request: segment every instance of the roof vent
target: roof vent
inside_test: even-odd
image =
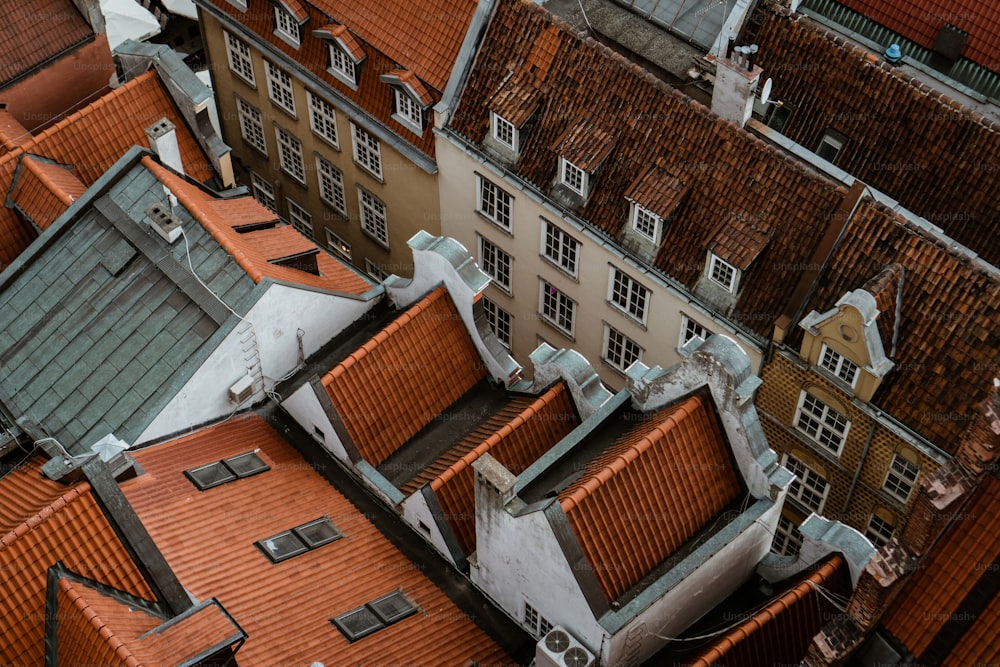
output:
[[[884,53],[885,59],[890,63],[894,64],[899,63],[902,58],[902,53],[899,45],[894,43],[889,46]]]
[[[151,228],[159,234],[163,239],[172,244],[181,236],[182,232],[181,222],[166,208],[160,204],[154,204],[145,211],[147,217]]]

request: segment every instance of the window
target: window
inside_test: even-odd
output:
[[[389,248],[386,211],[385,204],[371,193],[363,188],[359,188],[359,197],[361,213],[361,224],[362,230],[382,246]]]
[[[511,199],[510,195],[490,181],[480,176],[478,177],[479,193],[477,211],[496,225],[507,231],[511,231]]]
[[[322,517],[265,539],[257,541],[255,545],[274,563],[278,563],[311,550],[338,540],[343,536],[328,518]]]
[[[309,109],[310,126],[313,132],[330,143],[333,147],[339,148],[339,143],[335,108],[309,91],[307,91],[307,97]]]
[[[289,211],[289,218],[292,225],[298,232],[311,240],[314,240],[314,235],[311,214],[299,205],[290,199],[286,198]]]
[[[366,273],[378,282],[384,282],[388,275],[377,263],[366,257],[364,261]]]
[[[491,113],[492,123],[492,134],[494,139],[499,143],[514,151],[517,151],[517,131],[514,125],[495,113]]]
[[[774,536],[771,551],[781,555],[793,555],[797,554],[801,546],[802,538],[797,526],[789,519],[782,515],[779,520]]]
[[[331,623],[352,643],[396,622],[415,614],[418,610],[415,604],[411,601],[399,590],[379,598],[362,606],[331,619]]]
[[[645,323],[649,291],[629,276],[616,268],[611,266],[608,298],[615,307],[641,323]]]
[[[256,85],[250,49],[246,43],[230,34],[230,33],[224,30],[224,38],[226,43],[228,56],[229,66],[232,72],[252,86]]]
[[[330,250],[348,260],[352,260],[352,246],[328,228],[326,228],[327,245]]]
[[[730,292],[734,292],[735,288],[737,269],[714,255],[711,255],[709,276],[711,280]]]
[[[766,124],[777,132],[782,133],[791,115],[791,108],[786,105],[779,106],[771,105],[767,117]]]
[[[919,470],[918,466],[896,453],[893,457],[888,470],[882,489],[904,505],[907,501],[919,475]]]
[[[273,103],[293,116],[295,115],[295,107],[293,86],[291,76],[279,68],[269,61],[265,61],[269,97]]]
[[[548,620],[543,617],[525,600],[524,605],[523,624],[536,639],[540,639],[549,633],[553,626]]]
[[[563,293],[543,279],[540,284],[540,313],[543,319],[570,337],[574,336],[576,303]]]
[[[511,256],[487,239],[480,237],[480,266],[492,279],[496,285],[509,294],[512,288],[511,283],[511,271],[512,261]]]
[[[484,309],[487,321],[500,342],[509,349],[511,349],[511,315],[506,311],[502,309],[494,302],[484,297],[483,302]]]
[[[354,158],[357,163],[377,177],[382,179],[382,169],[380,153],[380,145],[378,139],[371,135],[361,128],[356,125],[352,124],[352,128],[354,149]]]
[[[626,371],[632,363],[641,359],[642,349],[639,345],[619,331],[609,325],[605,326],[603,359],[616,369],[622,372]]]
[[[400,88],[396,87],[394,89],[396,119],[411,127],[418,133],[422,133],[423,129],[423,122],[422,109],[414,98]]]
[[[824,134],[816,150],[817,155],[823,159],[832,163],[836,160],[843,148],[846,142],[846,136],[833,130],[827,130]]]
[[[872,514],[865,532],[865,536],[868,537],[877,548],[882,546],[890,540],[894,532],[894,525],[876,514]]]
[[[573,191],[581,196],[586,196],[586,173],[568,161],[564,158],[560,158],[560,178],[561,182]]]
[[[829,489],[829,485],[823,477],[791,455],[786,454],[781,464],[796,476],[789,490],[789,496],[798,500],[804,507],[819,514],[824,506]]]
[[[330,72],[347,83],[352,86],[356,85],[356,68],[354,60],[350,57],[346,51],[336,44],[329,44],[330,60]]]
[[[261,473],[271,469],[254,451],[251,451],[215,462],[184,471],[184,475],[201,491],[226,483]]]
[[[681,332],[680,336],[679,347],[682,347],[691,341],[697,338],[703,341],[712,335],[712,332],[693,320],[687,317],[682,315],[681,324]]]
[[[795,422],[797,428],[833,454],[839,456],[845,442],[850,423],[847,418],[815,397],[803,390],[800,397]]]
[[[300,42],[300,28],[295,16],[280,6],[274,6],[276,28],[275,33],[290,42],[297,47]]]
[[[340,214],[347,216],[346,197],[343,174],[336,166],[321,156],[317,156],[317,170],[321,201],[322,200]]]
[[[659,242],[662,218],[637,203],[633,205],[632,228],[642,236],[655,243]]]
[[[276,134],[278,142],[279,161],[282,170],[301,183],[305,184],[305,173],[301,142],[293,134],[276,125]]]
[[[273,212],[277,212],[275,193],[273,187],[270,183],[254,172],[251,172],[251,180],[254,198],[261,204]]]
[[[237,98],[237,105],[242,137],[246,142],[266,155],[267,151],[262,118],[260,110],[254,107],[241,98]]]
[[[577,263],[579,243],[559,228],[545,220],[543,228],[542,250],[545,257],[574,277],[577,275]]]
[[[823,368],[829,371],[838,378],[846,382],[853,387],[857,378],[858,366],[838,353],[828,347],[824,344],[821,351],[820,364]]]

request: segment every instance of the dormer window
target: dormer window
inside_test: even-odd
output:
[[[633,203],[632,208],[633,212],[631,221],[632,229],[645,238],[655,243],[659,242],[663,221],[661,217],[637,203]]]
[[[596,125],[590,120],[584,120],[568,128],[556,141],[551,148],[558,157],[557,173],[553,183],[556,196],[565,200],[564,204],[573,207],[582,204],[577,198],[587,199],[603,164],[616,146],[616,136]]]
[[[354,89],[357,87],[360,74],[360,65],[366,56],[364,50],[345,25],[330,24],[312,31],[313,35],[327,41],[329,52],[329,64],[327,71],[339,80]]]
[[[330,68],[334,74],[345,80],[352,85],[356,83],[356,71],[354,62],[345,51],[335,44],[329,45],[330,59]]]
[[[709,278],[715,283],[729,292],[735,292],[736,288],[739,271],[733,266],[724,261],[712,253],[710,257]]]
[[[394,96],[394,106],[392,118],[417,134],[422,134],[424,130],[424,112],[433,102],[434,97],[413,71],[404,69],[394,69],[388,73],[380,76],[380,80],[393,88]]]
[[[820,366],[828,371],[839,379],[854,387],[857,379],[859,367],[839,353],[833,350],[824,343],[820,357]]]
[[[571,162],[564,158],[560,158],[560,182],[582,197],[587,197],[587,174]]]
[[[498,143],[516,153],[518,148],[517,143],[517,130],[514,125],[496,113],[491,111],[491,116],[492,136]]]
[[[275,34],[296,48],[300,45],[300,22],[293,14],[281,5],[274,6],[275,22]]]
[[[395,104],[395,110],[394,117],[418,133],[422,133],[423,129],[423,118],[422,109],[415,99],[399,88],[394,88]]]

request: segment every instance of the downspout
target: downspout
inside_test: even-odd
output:
[[[850,486],[846,496],[845,501],[839,516],[839,520],[844,520],[848,508],[861,473],[866,461],[877,423],[877,419],[873,417],[871,421],[871,426],[860,458]]]

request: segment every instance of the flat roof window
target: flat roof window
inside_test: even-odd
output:
[[[256,542],[255,545],[275,564],[337,540],[343,536],[327,517],[322,517]]]
[[[262,460],[255,451],[251,451],[184,471],[185,476],[200,490],[204,490],[270,470],[269,465]]]
[[[349,641],[353,642],[412,615],[417,612],[417,606],[400,591],[396,591],[333,618],[331,622]]]

